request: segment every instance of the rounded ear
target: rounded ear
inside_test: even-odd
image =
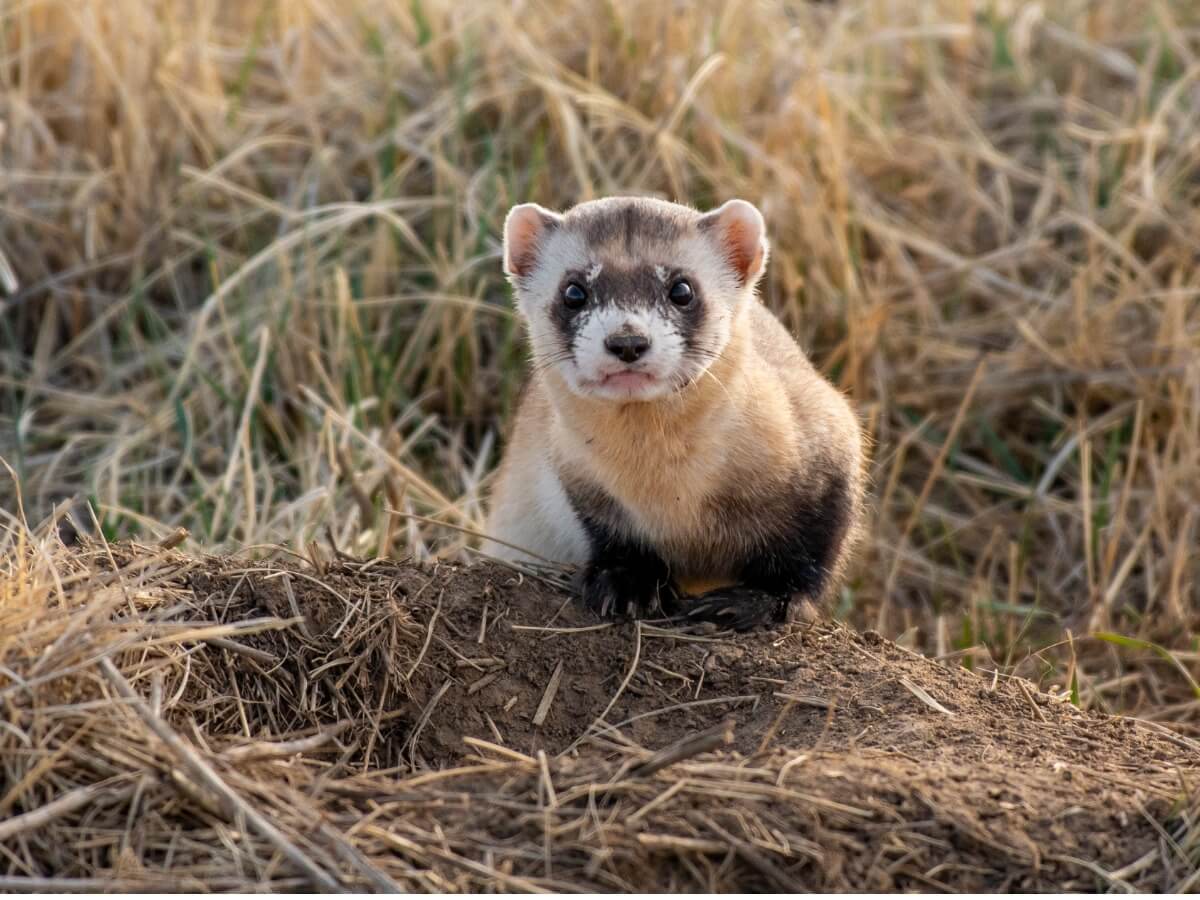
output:
[[[534,203],[516,205],[508,212],[504,227],[504,271],[512,277],[522,277],[528,275],[536,262],[538,249],[547,234],[561,223],[563,217]]]
[[[763,217],[757,208],[749,202],[739,199],[731,199],[716,209],[702,216],[700,220],[700,229],[712,239],[737,276],[742,286],[753,285],[765,270],[769,249]]]

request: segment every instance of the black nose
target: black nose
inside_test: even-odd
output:
[[[622,334],[608,336],[605,341],[605,347],[612,354],[624,362],[631,363],[643,356],[650,346],[649,338],[639,335]]]

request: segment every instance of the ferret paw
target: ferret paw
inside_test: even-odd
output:
[[[675,592],[668,579],[660,579],[637,568],[622,566],[590,566],[583,571],[579,587],[584,604],[590,611],[603,618],[632,619],[652,618],[662,616],[676,605]]]
[[[686,618],[692,621],[709,622],[738,631],[746,631],[758,627],[768,627],[784,621],[787,609],[787,599],[756,588],[734,586],[715,589],[699,596],[687,609]]]

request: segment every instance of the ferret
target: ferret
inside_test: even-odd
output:
[[[503,261],[532,349],[532,371],[494,484],[483,552],[504,560],[548,560],[578,567],[578,588],[587,607],[608,617],[681,616],[741,629],[783,621],[792,600],[822,605],[838,587],[861,528],[864,486],[863,439],[857,417],[842,394],[819,374],[782,324],[755,296],[769,253],[763,216],[753,204],[736,198],[707,213],[653,198],[613,197],[579,204],[561,215],[529,202],[511,208],[504,225]]]

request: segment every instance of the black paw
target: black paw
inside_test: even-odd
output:
[[[687,608],[686,615],[690,621],[709,622],[738,631],[745,631],[758,627],[768,627],[786,620],[787,599],[756,588],[744,587],[728,587],[713,590],[702,594]]]
[[[579,586],[584,604],[589,610],[603,618],[652,618],[664,616],[677,607],[677,596],[668,576],[639,567],[617,565],[589,565],[583,570]]]

